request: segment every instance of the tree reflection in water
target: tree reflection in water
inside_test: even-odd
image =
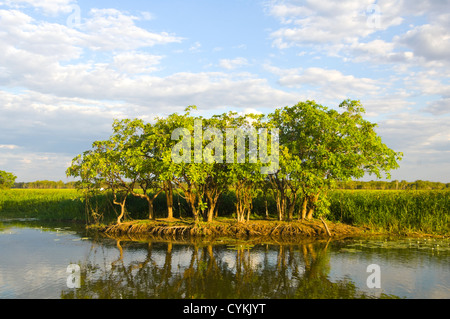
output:
[[[61,298],[135,299],[139,298],[176,299],[226,299],[230,298],[237,299],[284,299],[341,298],[350,299],[367,297],[364,293],[358,290],[354,283],[347,279],[332,282],[329,278],[330,264],[328,249],[329,242],[315,243],[303,243],[292,245],[261,244],[255,245],[237,244],[232,246],[223,244],[161,242],[135,242],[116,240],[118,255],[115,260],[107,261],[108,255],[104,259],[103,264],[89,260],[79,262],[81,269],[81,288],[62,290]]]

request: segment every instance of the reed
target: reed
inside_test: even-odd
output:
[[[410,233],[415,232],[448,235],[450,232],[450,190],[417,190],[413,191],[375,190],[337,190],[330,193],[330,202],[331,202],[329,219],[333,221],[338,221],[351,224],[357,226],[366,226],[376,231],[385,231],[393,233]]]
[[[84,220],[84,200],[80,193],[72,189],[13,189],[9,190],[0,190],[0,217],[7,218],[36,218],[44,220]]]

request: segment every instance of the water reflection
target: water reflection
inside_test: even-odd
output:
[[[162,298],[262,299],[329,298],[389,298],[397,296],[401,298],[450,298],[450,240],[420,239],[361,239],[299,242],[291,244],[270,242],[219,241],[212,243],[139,238],[104,238],[95,233],[86,233],[83,226],[65,224],[53,225],[36,222],[3,221],[0,225],[0,298]],[[369,289],[366,282],[369,275],[365,270],[369,264],[378,264],[381,268],[381,289]],[[80,288],[69,288],[67,268],[72,264],[79,264]]]
[[[116,248],[117,258],[101,265],[88,261],[81,265],[81,289],[65,289],[61,294],[61,298],[100,298],[104,299],[129,298],[210,298],[217,299],[236,298],[241,299],[268,298],[272,299],[315,298],[363,298],[368,296],[359,290],[351,280],[347,279],[331,281],[329,276],[330,266],[329,242],[316,244],[308,243],[293,245],[278,245],[262,244],[249,246],[244,244],[229,245],[181,244],[169,242],[163,243],[154,242],[142,243],[128,242],[116,240]]]

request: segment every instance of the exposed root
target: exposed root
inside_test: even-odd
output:
[[[247,239],[262,238],[276,240],[285,240],[300,239],[316,237],[337,237],[357,235],[361,235],[364,230],[347,225],[330,223],[328,228],[319,220],[306,223],[300,222],[251,221],[247,222],[223,221],[217,222],[196,224],[187,222],[161,220],[157,221],[136,221],[107,226],[99,230],[113,236],[144,236],[157,237],[163,239],[179,239],[183,240],[193,238],[203,238],[226,237],[240,239]]]

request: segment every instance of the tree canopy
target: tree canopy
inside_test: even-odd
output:
[[[278,220],[291,220],[297,211],[299,218],[313,218],[314,214],[324,215],[328,207],[326,196],[328,190],[343,182],[369,174],[381,178],[384,173],[389,178],[389,171],[397,168],[403,154],[394,151],[385,145],[375,131],[376,124],[363,119],[364,109],[359,101],[344,100],[337,110],[320,105],[313,101],[301,102],[291,107],[280,108],[267,115],[257,114],[239,114],[230,112],[205,118],[190,113],[197,107],[189,106],[183,114],[174,113],[166,117],[158,117],[151,123],[145,123],[141,119],[113,121],[113,135],[107,140],[94,142],[91,149],[76,157],[67,171],[67,175],[79,178],[78,187],[90,191],[107,188],[113,195],[113,203],[122,208],[116,222],[120,224],[125,212],[128,194],[147,199],[150,219],[154,218],[152,202],[163,191],[167,200],[167,218],[173,218],[173,189],[177,188],[185,200],[195,221],[212,221],[217,209],[218,200],[223,192],[231,189],[235,194],[236,219],[241,222],[248,220],[252,209],[252,199],[259,188],[272,192],[276,200]]]
[[[8,189],[14,186],[15,181],[17,177],[12,173],[0,170],[0,189]]]

